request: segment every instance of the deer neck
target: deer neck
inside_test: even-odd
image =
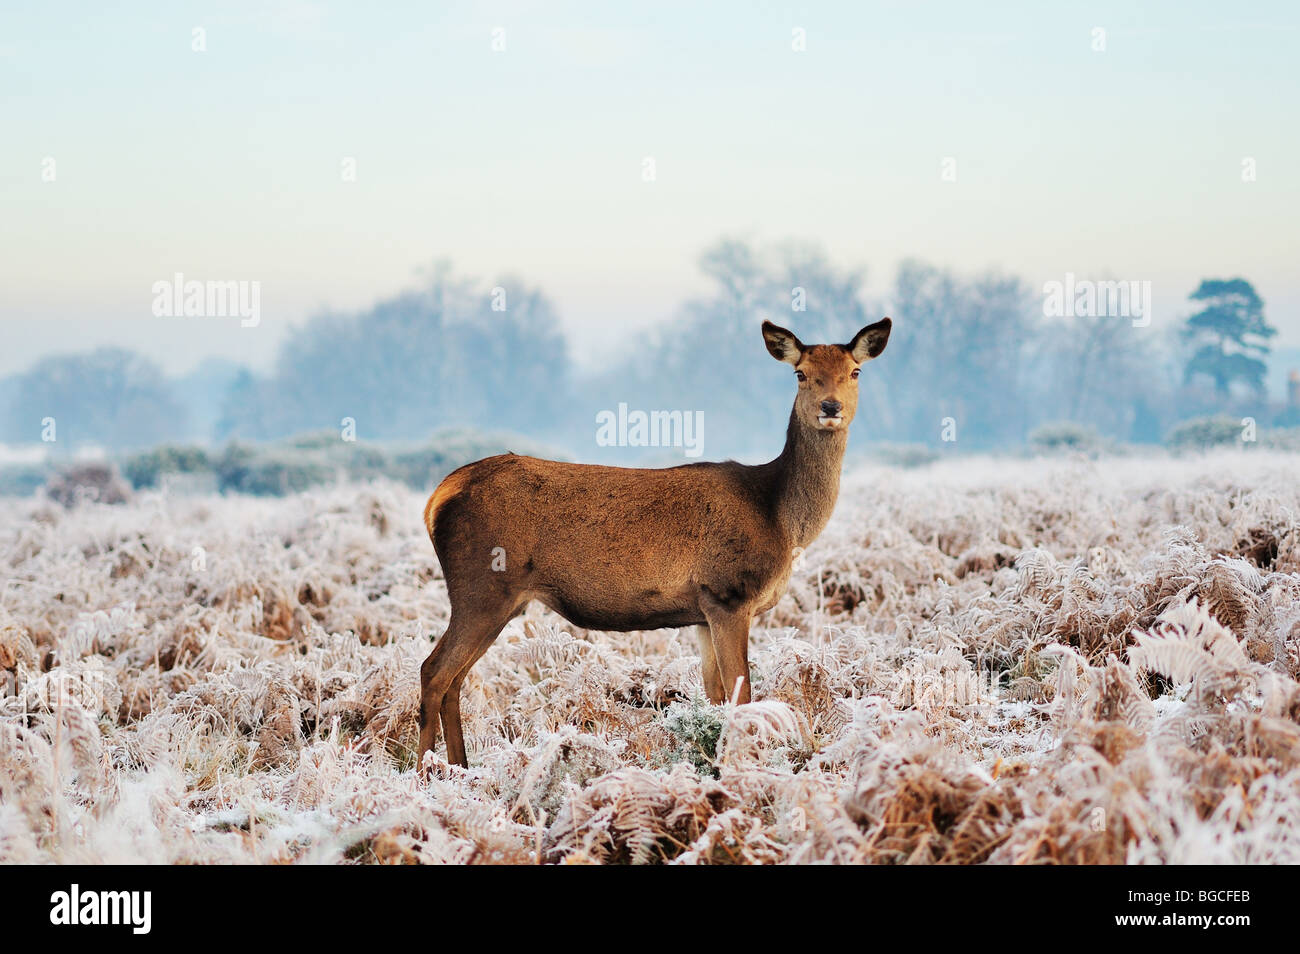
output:
[[[784,452],[771,464],[775,477],[773,488],[776,519],[796,547],[806,547],[819,535],[829,520],[838,496],[843,458],[847,444],[847,430],[843,428],[832,431],[816,430],[803,425],[792,410]]]

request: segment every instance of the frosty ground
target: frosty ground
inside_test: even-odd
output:
[[[751,641],[755,703],[717,708],[703,703],[693,631],[610,634],[581,631],[536,606],[510,625],[466,681],[462,704],[471,768],[463,770],[436,759],[428,782],[415,773],[418,666],[448,620],[446,592],[420,517],[424,496],[392,483],[340,487],[279,499],[143,493],[124,506],[11,499],[0,504],[0,861],[62,862],[889,863],[1300,862],[1300,455],[1238,451],[1197,458],[948,460],[918,471],[871,467],[848,474],[831,526],[797,563],[788,595],[755,626]]]

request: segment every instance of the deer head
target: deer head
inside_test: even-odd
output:
[[[798,391],[793,414],[800,424],[808,429],[830,432],[847,429],[855,416],[858,399],[858,380],[862,364],[880,355],[885,349],[892,326],[891,319],[887,317],[858,331],[850,343],[842,345],[805,345],[790,331],[767,321],[762,326],[764,341],[769,352],[777,359],[793,366],[798,383]]]

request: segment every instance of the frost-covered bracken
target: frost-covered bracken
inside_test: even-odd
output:
[[[583,633],[536,607],[511,624],[467,679],[462,706],[471,768],[438,764],[428,783],[415,773],[419,664],[448,619],[446,592],[421,522],[423,496],[391,483],[343,487],[277,500],[139,494],[127,505],[9,501],[0,504],[0,861],[123,862],[781,863],[786,862],[1300,862],[1300,457],[1229,453],[1195,460],[951,461],[921,472],[872,468],[848,476],[832,523],[797,563],[789,594],[753,630],[754,703],[716,708],[703,701],[693,633]]]

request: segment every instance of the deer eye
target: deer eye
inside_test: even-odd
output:
[[[802,382],[806,381],[806,375],[804,372],[796,370],[795,374],[798,381]]]
[[[851,373],[851,379],[858,379],[860,375],[860,369],[854,369]]]

